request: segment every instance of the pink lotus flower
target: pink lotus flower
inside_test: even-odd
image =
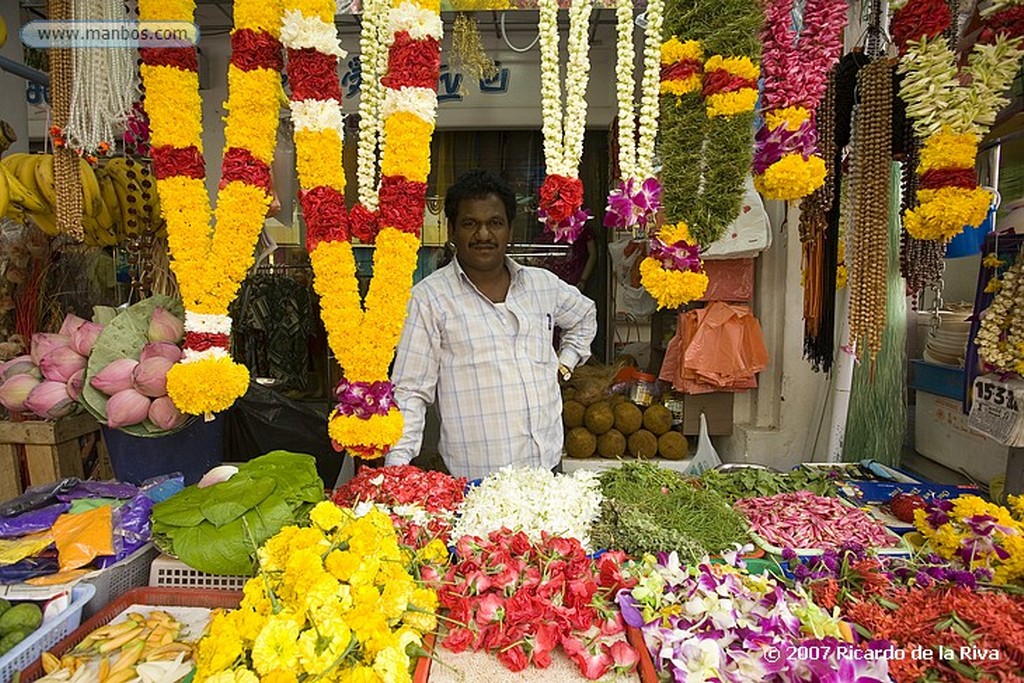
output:
[[[149,342],[142,348],[139,358],[140,363],[155,357],[161,357],[176,362],[180,361],[182,354],[181,349],[175,344],[167,342]]]
[[[20,413],[28,410],[25,404],[32,391],[40,384],[41,380],[28,373],[14,375],[4,381],[0,388],[0,403],[9,411],[13,413]]]
[[[147,331],[147,338],[153,342],[165,342],[176,344],[183,338],[184,329],[182,320],[162,307],[155,307]]]
[[[133,371],[139,362],[128,358],[121,358],[111,362],[91,379],[91,386],[110,397],[119,392],[132,387]]]
[[[103,326],[96,323],[86,322],[77,329],[72,334],[70,338],[70,345],[75,351],[84,356],[89,356],[99,336],[103,329]]]
[[[43,333],[37,333],[32,335],[31,346],[31,358],[36,365],[39,365],[44,357],[53,350],[60,346],[67,346],[70,341],[69,337],[62,335]]]
[[[58,334],[69,337],[78,329],[87,322],[86,320],[73,314],[67,314],[63,321]]]
[[[40,369],[44,377],[48,380],[58,382],[67,382],[77,371],[85,369],[87,358],[78,353],[68,345],[56,347],[43,358],[40,364]]]
[[[139,424],[147,418],[151,402],[148,398],[132,388],[128,388],[117,392],[110,399],[107,404],[107,425],[112,428],[120,428]]]
[[[156,398],[166,395],[167,373],[175,362],[163,357],[154,357],[138,363],[135,367],[132,376],[133,387],[145,396]]]
[[[0,365],[0,380],[5,380],[19,374],[30,374],[41,378],[42,376],[38,367],[33,361],[31,355],[26,354],[11,359]]]
[[[44,419],[56,419],[69,414],[76,404],[69,394],[65,382],[43,381],[32,390],[25,402],[25,408]]]
[[[154,399],[150,405],[148,411],[148,419],[161,429],[170,430],[179,426],[185,421],[186,416],[181,413],[170,397],[165,395]]]
[[[77,401],[80,399],[84,383],[85,369],[83,368],[72,375],[66,383],[69,394],[73,400]]]

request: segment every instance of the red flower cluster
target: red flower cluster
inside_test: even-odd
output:
[[[364,243],[371,244],[374,242],[379,229],[378,224],[378,216],[376,212],[372,212],[360,203],[356,203],[349,211],[349,224],[352,235]]]
[[[405,87],[421,87],[433,90],[437,88],[437,80],[440,67],[440,44],[436,38],[425,38],[421,40],[414,40],[405,30],[395,34],[394,42],[390,48],[387,73],[380,81],[387,88],[398,89]]]
[[[705,73],[702,95],[706,97],[712,95],[738,91],[744,89],[757,87],[757,82],[734,75],[723,69],[716,69]]]
[[[1024,5],[1014,5],[989,17],[979,37],[979,41],[983,43],[992,43],[998,35],[1010,39],[1024,36]]]
[[[908,42],[920,40],[924,36],[932,38],[944,32],[950,25],[952,21],[952,13],[945,0],[921,0],[916,2],[909,2],[896,12],[893,17],[890,28],[891,37],[902,55],[905,51]]]
[[[177,176],[183,176],[195,179],[203,179],[205,175],[204,157],[194,145],[184,148],[178,148],[171,146],[161,146],[153,149],[153,169],[155,177],[159,180]]]
[[[450,567],[438,592],[439,604],[449,610],[449,619],[462,625],[451,628],[441,645],[456,653],[469,648],[497,653],[498,658],[510,671],[521,671],[532,663],[539,668],[549,667],[553,650],[559,646],[589,680],[599,679],[613,668],[624,673],[634,670],[639,655],[620,637],[625,628],[613,598],[619,590],[636,584],[625,579],[618,570],[626,555],[620,551],[605,553],[598,561],[591,560],[577,540],[543,536],[540,545],[534,545],[524,533],[503,529],[492,532],[487,540],[466,536],[455,545],[460,562]],[[601,636],[620,636],[612,643],[602,642]]]
[[[269,195],[271,191],[271,179],[269,165],[255,158],[248,149],[241,148],[230,148],[225,151],[222,163],[222,177],[218,187],[223,188],[229,181],[240,181],[253,186],[262,188]]]
[[[348,221],[345,210],[344,196],[334,188],[322,186],[300,193],[300,201],[307,227],[307,236],[306,243],[308,251],[312,252],[321,241],[347,241],[349,237]]]
[[[224,334],[214,333],[186,332],[184,340],[183,348],[199,351],[204,351],[213,348],[219,348],[228,349],[230,346],[230,337]]]
[[[144,63],[151,66],[168,66],[187,71],[198,72],[198,64],[196,50],[192,47],[183,47],[181,48],[140,48],[139,52]]]
[[[660,75],[660,81],[684,80],[689,77],[701,73],[702,69],[702,65],[700,61],[696,60],[684,60],[670,64],[661,66]]]
[[[399,230],[419,236],[422,228],[426,203],[427,183],[407,181],[403,176],[383,176],[379,193],[380,213],[379,220],[380,224],[397,228]]]
[[[289,63],[288,74],[292,100],[305,100],[309,99],[322,101],[333,99],[340,103],[342,99],[337,73],[337,60],[335,56],[319,52],[311,48],[304,48],[300,50],[291,49],[287,50]]]
[[[266,32],[249,29],[240,29],[233,32],[230,39],[232,49],[231,64],[244,71],[250,71],[260,68],[264,68],[280,72],[284,67],[281,42]]]
[[[919,178],[919,189],[940,189],[944,187],[960,187],[970,189],[977,187],[977,175],[974,168],[964,169],[946,168],[948,169],[930,169]]]
[[[540,198],[540,208],[546,213],[548,220],[558,223],[564,221],[574,214],[583,204],[583,184],[579,178],[570,178],[553,174],[548,174],[543,182],[539,192]]]

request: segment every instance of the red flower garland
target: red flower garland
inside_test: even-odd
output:
[[[180,148],[169,146],[152,148],[154,177],[159,180],[177,176],[182,176],[194,179],[203,179],[205,175],[205,162],[203,156],[195,146]]]
[[[379,193],[379,223],[419,236],[421,231],[426,203],[427,183],[407,181],[403,176],[383,176]]]
[[[238,148],[230,148],[225,151],[222,164],[222,176],[219,187],[223,188],[230,181],[242,181],[254,186],[263,188],[269,195],[272,191],[270,169],[267,165],[253,156],[249,150]]]
[[[987,20],[986,25],[979,37],[979,41],[983,43],[992,43],[998,35],[1012,39],[1024,35],[1024,5],[1015,5],[993,15]]]
[[[140,57],[145,64],[152,66],[165,66],[174,67],[185,71],[198,72],[198,62],[195,47],[183,47],[181,48],[140,48]]]
[[[920,189],[940,189],[946,187],[958,187],[970,189],[977,186],[977,175],[974,168],[968,169],[932,169],[926,172],[919,178],[918,185]]]
[[[941,34],[951,25],[952,15],[951,10],[945,0],[922,0],[924,1],[907,3],[894,14],[890,29],[893,40],[901,54],[906,51],[907,42],[919,40],[925,36],[930,39]]]
[[[411,38],[408,32],[403,31],[396,34],[389,52],[387,74],[380,81],[387,88],[398,89],[404,87],[420,87],[432,89],[437,88],[437,78],[440,66],[440,42],[433,38],[418,40]]]
[[[712,95],[738,91],[744,89],[757,87],[757,82],[753,80],[747,79],[734,75],[723,69],[716,69],[705,73],[702,94],[705,98]]]
[[[266,68],[276,71],[281,71],[284,66],[281,42],[265,32],[257,32],[250,29],[242,29],[234,32],[231,36],[230,40],[232,51],[231,63],[244,71],[250,71],[259,68]]]
[[[702,71],[702,62],[695,60],[685,60],[662,66],[660,72],[660,81],[684,80],[694,75],[699,75]]]
[[[341,103],[342,96],[337,75],[337,57],[319,52],[310,48],[299,50],[289,49],[287,74],[290,87],[292,100],[304,100],[309,99],[323,101],[334,99]]]
[[[378,215],[371,211],[361,204],[356,204],[351,209],[349,213],[349,224],[352,235],[364,243],[372,244],[375,240],[378,230]]]
[[[307,226],[306,248],[311,253],[321,241],[347,241],[349,237],[349,222],[346,214],[344,195],[333,188],[326,186],[318,186],[300,194],[300,201]]]
[[[554,174],[546,176],[539,191],[540,205],[550,220],[559,223],[570,217],[583,204],[583,184],[579,178],[570,178]]]
[[[199,351],[204,351],[213,348],[228,348],[230,343],[230,339],[229,335],[214,333],[186,332],[184,340],[184,348]]]

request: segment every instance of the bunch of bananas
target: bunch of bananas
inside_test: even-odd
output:
[[[46,676],[39,681],[91,681],[99,683],[123,683],[140,678],[145,679],[143,667],[151,663],[175,661],[180,664],[192,657],[192,646],[178,640],[183,626],[167,613],[160,610],[152,610],[146,615],[135,612],[128,614],[126,620],[95,629],[67,654],[60,658],[49,652],[44,652],[41,661]]]
[[[130,158],[114,156],[95,169],[84,159],[78,159],[83,197],[83,226],[86,244],[90,246],[114,246],[143,231],[161,227],[160,212],[155,184],[148,167]],[[0,215],[6,214],[18,219],[28,217],[43,231],[52,236],[59,234],[55,219],[56,196],[52,155],[13,153],[0,160]]]

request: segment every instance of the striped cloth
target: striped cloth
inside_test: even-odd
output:
[[[558,370],[560,362],[571,369],[590,358],[590,346],[597,329],[595,303],[545,269],[521,266],[505,258],[512,279],[503,309],[486,298],[470,281],[456,260],[414,286],[405,324],[398,346],[392,380],[396,386],[395,395],[406,422],[403,437],[387,455],[387,465],[407,464],[420,450],[427,405],[437,399],[441,420],[440,452],[452,475],[481,478],[505,466],[554,468],[560,461],[563,438]],[[556,354],[553,345],[554,327],[562,329],[560,351]]]

